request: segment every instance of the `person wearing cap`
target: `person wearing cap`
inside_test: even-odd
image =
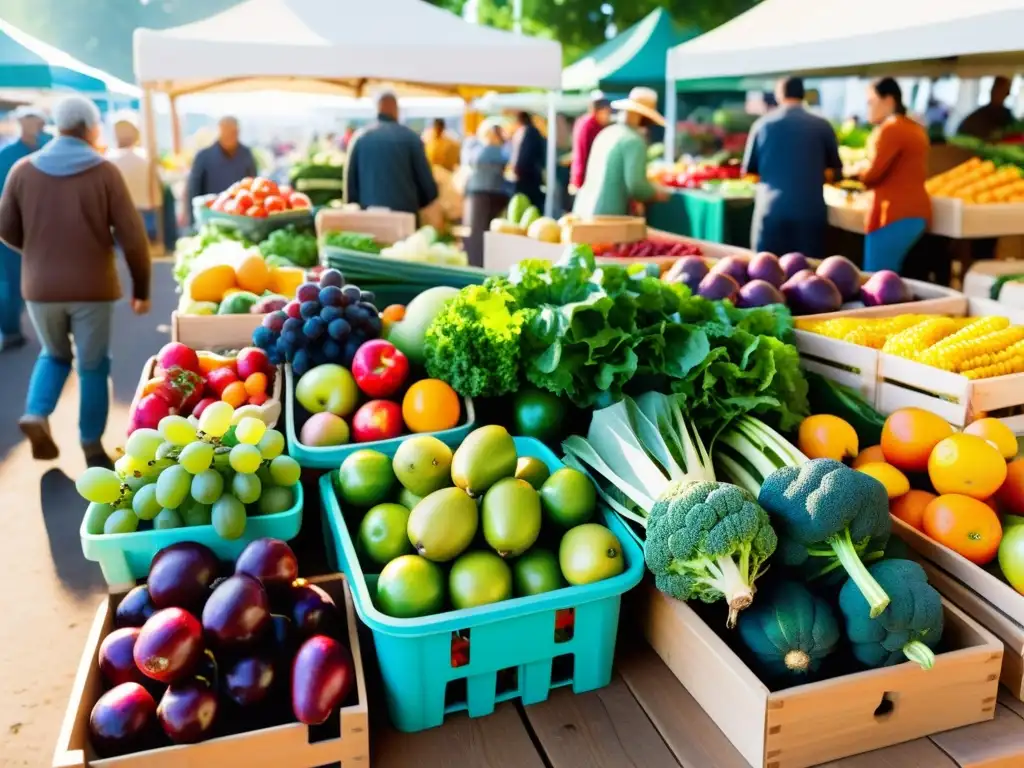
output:
[[[21,329],[21,317],[23,306],[21,291],[21,256],[0,241],[0,352],[18,348],[26,344]],[[19,138],[0,149],[0,190],[2,190],[10,171],[17,161],[38,150],[50,140],[50,136],[43,131],[45,116],[41,111],[31,107],[18,107],[12,117],[19,122]]]
[[[788,77],[779,81],[775,92],[779,107],[758,119],[749,133],[743,164],[743,173],[758,176],[751,236],[753,250],[781,254],[799,252],[811,258],[824,257],[827,214],[823,191],[826,182],[841,175],[842,167],[835,130],[826,119],[812,114],[804,108],[805,90],[802,78]]]
[[[250,148],[240,142],[239,135],[240,131],[238,121],[235,117],[225,116],[218,121],[218,136],[217,141],[196,153],[189,174],[187,185],[187,198],[185,202],[185,213],[191,224],[193,216],[192,200],[196,197],[212,194],[219,194],[246,177],[253,177],[258,174],[255,159]]]
[[[60,455],[47,420],[55,410],[74,361],[80,395],[79,432],[88,466],[111,466],[101,442],[108,415],[111,338],[114,304],[121,296],[115,246],[121,247],[131,275],[133,312],[140,315],[149,310],[151,263],[145,230],[120,171],[93,148],[100,136],[100,114],[94,102],[74,94],[56,104],[52,114],[60,135],[40,150],[15,164],[0,199],[0,239],[22,254],[22,287],[30,319],[42,348],[30,378],[25,413],[18,424],[30,442],[35,459],[50,460]]]
[[[601,92],[594,92],[587,114],[579,118],[573,127],[572,144],[572,155],[569,190],[571,194],[575,194],[583,185],[585,179],[587,163],[593,144],[598,135],[611,121],[611,102]]]
[[[667,193],[654,187],[647,178],[647,141],[643,132],[652,125],[665,126],[665,120],[657,110],[657,95],[654,89],[639,87],[632,89],[627,99],[614,102],[610,106],[621,113],[618,121],[599,132],[591,147],[583,183],[576,196],[573,214],[585,218],[601,215],[628,215],[632,204],[667,200]]]
[[[140,214],[151,242],[157,239],[157,203],[154,197],[153,180],[153,169],[144,150],[139,147],[140,133],[135,123],[127,119],[121,119],[114,123],[114,134],[116,146],[107,152],[107,159],[118,168],[124,178],[133,203]]]

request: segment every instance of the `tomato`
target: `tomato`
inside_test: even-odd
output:
[[[255,204],[253,197],[249,192],[242,190],[235,195],[235,201],[242,212],[246,211]]]
[[[238,186],[242,189],[250,190],[252,186],[254,181],[253,177],[244,177],[241,181],[237,182]]]
[[[261,177],[257,177],[252,183],[251,190],[254,196],[262,195],[263,196],[278,195],[279,191],[277,186],[272,180]]]
[[[382,398],[396,393],[404,383],[409,373],[409,362],[407,357],[388,341],[378,340],[366,342],[358,348],[350,368],[359,390],[373,398]]]
[[[290,198],[290,196],[294,193],[294,189],[289,185],[279,185],[279,194],[286,199]]]
[[[229,187],[224,193],[229,196],[234,197],[243,189],[237,181]]]
[[[246,216],[257,218],[266,218],[268,214],[267,210],[260,205],[254,205],[245,212]]]
[[[237,199],[230,199],[223,207],[223,212],[235,215],[245,215],[246,209],[241,207]]]
[[[313,207],[310,198],[306,195],[300,192],[292,192],[288,198],[290,205],[293,209],[303,209]]]
[[[220,194],[215,200],[211,206],[212,210],[220,212],[224,210],[226,204],[231,201],[232,197],[225,192]]]
[[[946,494],[933,499],[924,510],[922,521],[923,531],[931,538],[978,565],[986,565],[997,556],[1002,536],[1002,528],[998,515],[984,502],[964,495]]]
[[[268,213],[272,213],[287,210],[287,202],[279,196],[275,195],[268,195],[263,204]]]

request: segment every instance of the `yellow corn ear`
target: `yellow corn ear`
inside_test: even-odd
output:
[[[957,330],[957,322],[951,318],[945,317],[933,317],[918,323],[890,337],[882,347],[882,352],[914,360],[919,354],[939,341]]]
[[[1024,340],[1019,340],[1001,349],[985,352],[980,351],[976,354],[973,354],[959,363],[956,369],[961,374],[975,369],[987,367],[1007,362],[1019,357],[1024,359]]]
[[[875,319],[865,319],[860,321],[855,328],[843,337],[844,341],[876,349],[881,349],[889,337],[906,329],[925,319],[925,316],[917,315],[902,315],[891,318]]]
[[[993,332],[980,337],[955,343],[944,348],[936,353],[933,362],[930,358],[927,363],[948,371],[959,371],[967,360],[973,357],[1001,352],[1010,346],[1024,340],[1024,326],[1012,326],[1002,330]]]
[[[972,318],[961,328],[933,345],[919,355],[917,359],[920,362],[950,371],[957,370],[957,366],[968,357],[976,356],[972,351],[972,341],[1009,328],[1010,322],[1007,317],[989,316],[978,318]],[[966,354],[948,354],[953,349],[962,350]],[[976,354],[985,354],[980,349]]]
[[[1024,353],[1019,352],[1016,356],[1004,361],[963,371],[962,375],[971,380],[990,378],[1017,373],[1024,373]]]

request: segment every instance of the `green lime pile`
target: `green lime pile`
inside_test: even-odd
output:
[[[360,450],[346,458],[336,475],[336,489],[349,521],[355,509],[366,510],[356,530],[356,547],[366,572],[378,573],[376,604],[381,611],[396,618],[411,618],[494,603],[515,597],[535,595],[572,585],[582,585],[617,576],[625,567],[621,544],[607,527],[591,521],[596,511],[596,493],[590,478],[575,469],[563,468],[551,473],[543,462],[533,457],[518,456],[512,436],[501,426],[485,426],[469,434],[455,452],[435,437],[423,434],[405,439],[392,459],[374,450]]]

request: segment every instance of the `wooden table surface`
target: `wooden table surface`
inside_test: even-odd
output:
[[[567,688],[555,690],[547,702],[524,708],[510,702],[499,705],[493,716],[471,720],[462,714],[451,716],[442,727],[414,734],[402,734],[381,723],[372,728],[372,768],[705,768],[745,768],[749,766],[648,645],[620,649],[612,682],[604,689],[576,696]],[[825,764],[828,768],[1024,768],[1024,704],[1001,690],[994,720]]]

